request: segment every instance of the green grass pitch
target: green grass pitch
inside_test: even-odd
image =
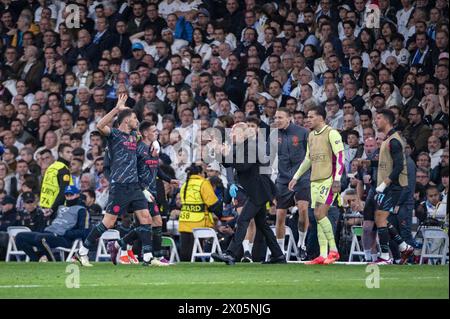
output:
[[[371,289],[366,287],[366,279],[368,275],[365,265],[346,265],[308,266],[300,264],[274,265],[248,264],[239,264],[232,266],[216,263],[181,263],[167,267],[143,267],[139,265],[123,265],[115,266],[109,263],[95,263],[93,268],[79,268],[79,288],[66,288],[66,280],[72,284],[70,270],[69,263],[4,263],[0,264],[0,299],[9,298],[171,298],[175,299],[206,298],[319,298],[449,298],[449,266],[416,265],[408,266],[380,266],[380,287]]]

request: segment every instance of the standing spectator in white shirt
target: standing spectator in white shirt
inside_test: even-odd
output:
[[[403,8],[397,12],[396,16],[397,20],[398,32],[401,34],[407,34],[408,32],[408,28],[407,26],[412,13],[414,9],[412,5],[412,1],[410,0],[401,0],[401,5],[402,3]]]

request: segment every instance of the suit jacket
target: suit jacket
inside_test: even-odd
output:
[[[427,142],[432,133],[432,131],[429,127],[422,123],[420,124],[415,126],[409,125],[405,128],[404,135],[406,139],[412,139],[415,143],[415,148],[414,155],[416,155],[423,151],[427,151]]]
[[[123,54],[123,56],[127,59],[131,59],[132,57],[132,53],[131,48],[132,44],[129,38],[131,36],[127,33],[123,34],[116,34],[114,38],[113,46],[118,46],[121,50]]]
[[[275,196],[275,186],[268,175],[261,174],[260,169],[263,165],[259,161],[256,155],[256,163],[249,163],[247,155],[257,151],[258,143],[248,143],[247,139],[243,144],[233,146],[233,163],[227,163],[226,158],[223,161],[223,167],[231,167],[235,169],[237,177],[237,181],[244,190],[248,198],[256,205],[263,205],[269,201],[272,201]],[[244,163],[238,163],[236,160],[236,154],[239,149],[243,149],[245,154]],[[263,154],[266,154],[265,149]]]
[[[71,68],[76,64],[78,56],[78,52],[77,48],[73,47],[69,48],[63,55],[69,67]]]
[[[408,117],[409,111],[412,107],[417,107],[420,102],[418,99],[414,98],[413,98],[410,100],[405,104],[402,102],[400,106],[401,106],[402,110],[402,116],[406,118]]]
[[[98,46],[92,43],[91,43],[83,47],[79,48],[78,49],[78,54],[79,56],[87,59],[90,63],[92,68],[95,69],[101,56],[101,52],[98,51]]]
[[[27,62],[18,61],[13,68],[20,79],[24,79],[28,87],[31,92],[36,92],[40,88],[41,84],[41,79],[44,68],[44,65],[42,61],[38,60],[30,68],[27,73],[23,72]]]
[[[114,34],[110,31],[108,30],[107,29],[97,41],[96,45],[98,50],[100,54],[105,50],[108,50],[112,48],[114,44],[115,38]],[[95,38],[95,33],[94,36]]]
[[[350,73],[353,79],[357,82],[358,86],[358,88],[362,87],[364,77],[367,71],[367,68],[362,68],[359,75],[357,77],[353,71]]]
[[[141,21],[140,25],[138,27],[137,24],[136,24],[134,16],[133,16],[129,18],[127,26],[127,32],[131,35],[143,31],[145,26],[148,19],[147,17],[144,17]]]

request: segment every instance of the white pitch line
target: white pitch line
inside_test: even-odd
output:
[[[222,285],[237,284],[248,285],[248,281],[209,281],[207,282],[198,282],[176,283],[150,282],[144,283],[145,282],[135,283],[131,284],[134,286],[159,286],[178,285],[182,284],[197,285]],[[59,285],[0,285],[0,289],[9,289],[32,288],[64,288]],[[357,278],[335,279],[320,279],[318,278],[313,280],[317,282],[326,281],[326,282],[333,281],[365,281],[367,278]],[[80,283],[80,287],[115,287],[122,286],[122,284],[86,284]],[[424,277],[412,277],[409,279],[416,280],[432,280],[448,279],[448,277],[434,276],[428,276]],[[260,284],[280,284],[280,282],[273,280],[266,280],[264,281],[258,283]],[[384,278],[382,277],[379,279],[383,281],[394,280],[402,280],[402,278],[394,277],[388,277]],[[289,284],[296,283],[301,283],[308,280],[301,280],[297,279]]]

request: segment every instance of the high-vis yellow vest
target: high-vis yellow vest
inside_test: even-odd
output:
[[[212,214],[208,211],[208,207],[216,203],[218,199],[210,182],[204,178],[198,175],[192,175],[187,183],[186,198],[184,195],[185,193],[186,183],[184,183],[180,191],[182,206],[179,218],[179,232],[192,232],[192,228],[207,227],[214,227],[214,222]]]
[[[326,179],[332,176],[332,161],[333,151],[329,139],[329,135],[332,128],[328,126],[319,134],[316,134],[314,131],[310,132],[308,139],[308,143],[310,159],[311,163],[311,181],[315,181],[322,180]]]
[[[379,158],[377,177],[377,187],[391,174],[393,167],[393,160],[389,151],[389,144],[392,139],[398,140],[401,144],[404,151],[405,147],[404,143],[398,132],[396,132],[390,136],[381,144]],[[399,182],[400,186],[404,187],[408,185],[407,172],[406,157],[404,157],[403,162],[403,168],[399,176]]]
[[[69,170],[69,169],[63,162],[57,161],[50,165],[47,169],[44,176],[42,183],[40,199],[40,206],[43,208],[51,208],[53,205],[57,197],[61,190],[58,181],[58,174],[60,170],[65,168]],[[68,176],[64,176],[63,178],[67,178],[71,186],[73,183],[72,177],[69,173]]]

